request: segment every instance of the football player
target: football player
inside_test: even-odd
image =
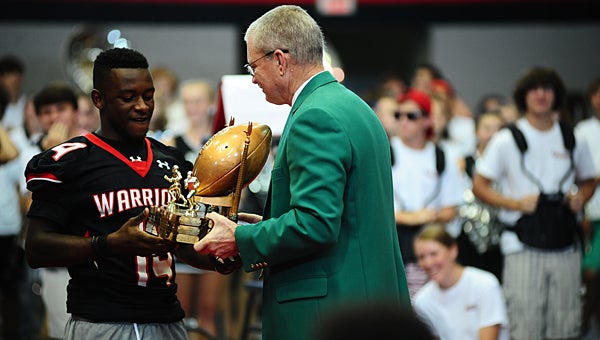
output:
[[[32,267],[67,266],[71,277],[68,287],[67,309],[71,316],[65,330],[65,339],[94,339],[104,337],[127,339],[188,339],[182,319],[184,314],[176,295],[174,252],[183,260],[198,268],[212,269],[206,256],[200,256],[191,249],[191,245],[179,245],[143,231],[150,207],[168,204],[170,183],[164,179],[176,165],[183,171],[190,171],[193,165],[174,149],[146,136],[154,107],[154,87],[147,60],[141,53],[130,49],[116,48],[101,52],[94,62],[92,100],[100,112],[101,126],[96,132],[73,138],[33,157],[28,164],[25,173],[33,201],[27,216],[29,221],[26,243],[27,260]]]

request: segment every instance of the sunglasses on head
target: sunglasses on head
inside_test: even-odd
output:
[[[401,112],[397,111],[393,113],[396,120],[400,120],[403,116],[406,116],[407,119],[411,121],[415,121],[416,120],[422,116],[422,114],[420,111],[406,112]]]

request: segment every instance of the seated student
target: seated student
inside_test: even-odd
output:
[[[419,265],[426,273],[430,281],[421,288],[416,294],[413,301],[415,310],[431,328],[434,335],[443,340],[475,340],[508,339],[508,320],[505,303],[501,287],[496,277],[491,273],[472,267],[464,267],[456,262],[458,247],[455,241],[441,224],[429,224],[422,229],[415,239],[414,244],[414,250]]]

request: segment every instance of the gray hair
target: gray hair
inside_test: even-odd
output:
[[[243,39],[247,42],[251,37],[255,49],[262,50],[264,54],[277,49],[287,49],[291,55],[298,64],[321,64],[323,60],[324,40],[323,34],[320,28],[316,22],[305,10],[298,6],[292,5],[281,5],[269,11],[253,22],[248,28]]]

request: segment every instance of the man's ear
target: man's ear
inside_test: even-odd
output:
[[[97,89],[93,89],[91,92],[91,97],[94,104],[96,108],[100,109],[99,110],[103,109],[104,105],[104,102],[101,94]]]
[[[285,73],[285,70],[288,66],[288,61],[286,58],[286,54],[282,52],[278,51],[276,51],[275,56],[278,62],[278,67],[280,75]]]

